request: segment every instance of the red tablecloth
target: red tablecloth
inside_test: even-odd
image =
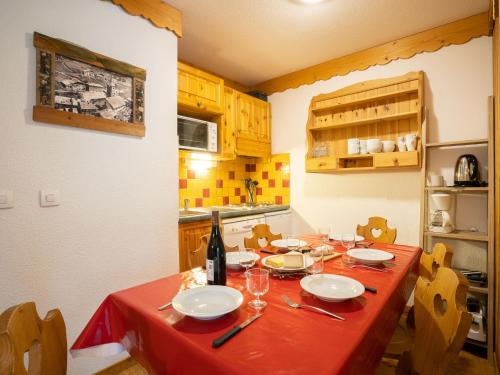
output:
[[[169,301],[182,289],[188,288],[203,277],[202,271],[188,271],[111,294],[103,302],[71,348],[72,354],[76,356],[86,353],[85,349],[104,344],[119,343],[139,362],[153,374],[316,374],[369,374],[374,371],[394,331],[405,304],[415,284],[418,271],[418,259],[421,250],[417,247],[376,244],[372,247],[387,250],[395,255],[395,266],[385,273],[359,268],[352,269],[344,266],[340,258],[325,262],[325,272],[349,276],[368,286],[378,288],[378,294],[365,293],[356,299],[339,303],[323,302],[302,290],[298,280],[270,278],[270,291],[262,298],[268,302],[263,316],[217,350],[211,347],[212,341],[235,325],[247,319],[254,312],[245,304],[254,297],[246,293],[244,279],[241,273],[229,274],[228,285],[241,291],[246,299],[238,311],[212,321],[202,321],[183,316],[171,308],[161,312],[157,311],[157,307]],[[285,293],[292,299],[317,306],[346,317],[346,321],[339,321],[322,314],[288,307],[280,298]]]

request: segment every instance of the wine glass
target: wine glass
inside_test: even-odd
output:
[[[329,243],[329,239],[330,227],[319,227],[318,230],[319,237],[323,244],[325,244],[325,245]]]
[[[300,242],[296,237],[292,235],[288,235],[286,238],[286,245],[288,250],[291,251],[295,251],[299,249]]]
[[[324,246],[322,246],[315,248],[311,249],[306,256],[310,258],[312,260],[312,264],[308,267],[308,272],[312,274],[318,274],[322,272],[323,272],[324,266],[324,258],[323,260],[324,254]]]
[[[248,271],[248,269],[254,266],[256,261],[255,252],[255,250],[251,248],[244,248],[244,249],[238,251],[238,261],[240,265],[241,266],[245,268],[245,271]]]
[[[353,234],[342,234],[341,239],[342,246],[347,250],[349,250],[355,247],[355,235]]]
[[[265,269],[259,268],[250,269],[245,272],[246,280],[246,288],[248,292],[257,298],[248,303],[249,306],[257,310],[263,309],[267,304],[267,302],[260,300],[260,296],[261,296],[267,293],[269,289],[269,271]]]

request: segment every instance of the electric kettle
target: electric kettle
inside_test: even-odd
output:
[[[480,186],[480,175],[479,164],[477,159],[474,155],[470,154],[460,155],[456,163],[454,178],[454,182],[455,186]]]

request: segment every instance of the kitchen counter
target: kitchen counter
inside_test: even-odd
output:
[[[291,207],[288,205],[268,205],[270,206],[255,207],[251,208],[247,207],[235,208],[228,209],[220,208],[220,215],[221,219],[231,218],[245,216],[268,213],[269,212],[281,211],[289,209]],[[211,219],[211,213],[212,209],[216,209],[220,207],[216,207],[212,208],[197,208],[192,210],[200,211],[200,215],[179,216],[179,224],[200,221],[207,220]]]

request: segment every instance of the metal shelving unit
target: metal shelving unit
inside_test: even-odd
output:
[[[494,166],[493,122],[493,100],[490,96],[489,105],[489,139],[475,139],[430,143],[426,143],[427,134],[422,134],[422,167],[421,178],[422,182],[421,201],[421,224],[420,229],[421,247],[426,251],[431,251],[426,245],[434,238],[440,238],[458,241],[472,241],[486,243],[487,255],[487,268],[488,281],[485,287],[470,285],[469,294],[474,294],[487,299],[487,342],[483,343],[478,341],[467,339],[467,343],[486,349],[489,361],[493,361],[494,339],[494,311],[495,305],[494,278],[495,274],[494,269],[494,176],[492,172],[488,173],[488,187],[457,187],[453,186],[435,187],[426,187],[428,168],[428,160],[429,153],[441,149],[456,148],[472,146],[488,147],[488,166]],[[460,195],[484,195],[487,200],[487,232],[457,231],[450,233],[435,233],[427,230],[429,214],[429,195],[434,192],[443,192]],[[454,164],[454,159],[449,161]]]

